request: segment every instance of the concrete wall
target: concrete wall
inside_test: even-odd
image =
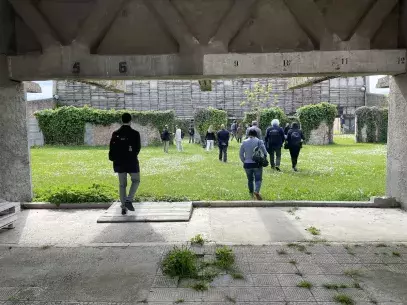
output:
[[[370,106],[387,107],[388,105],[388,95],[381,94],[367,93],[366,96],[366,106]]]
[[[23,85],[20,83],[8,81],[4,74],[6,70],[6,61],[5,56],[0,56],[0,197],[5,200],[10,201],[30,201],[32,197],[31,182],[30,156],[28,146],[26,115],[26,107],[24,99],[24,94]]]
[[[333,126],[329,126],[324,122],[320,124],[319,128],[311,131],[310,139],[308,140],[307,144],[312,145],[325,145],[332,144],[333,142]]]
[[[88,124],[86,124],[85,129],[85,145],[96,146],[104,146],[109,145],[112,133],[116,130],[120,128],[121,124],[114,124],[107,126]],[[140,132],[141,142],[141,146],[146,146],[154,144],[161,142],[160,133],[156,127],[150,125],[146,127],[136,123],[132,123],[131,127]]]
[[[245,111],[250,109],[241,106],[241,102],[245,100],[245,91],[250,89],[258,82],[264,85],[271,85],[272,89],[269,105],[275,103],[283,109],[287,114],[295,112],[301,106],[328,101],[338,106],[346,116],[353,118],[356,108],[365,105],[365,93],[359,89],[365,85],[365,77],[352,77],[328,80],[302,89],[288,90],[288,78],[246,78],[231,80],[212,80],[212,91],[206,92],[201,91],[198,80],[162,80],[126,81],[126,88],[125,93],[113,93],[92,85],[75,82],[57,81],[56,86],[56,93],[59,97],[59,104],[79,106],[89,105],[96,108],[105,109],[132,109],[141,111],[158,110],[174,110],[177,116],[183,118],[192,118],[195,110],[204,107],[212,107],[226,110],[231,117],[242,118]]]
[[[388,144],[387,169],[387,195],[396,198],[407,210],[407,141],[405,128],[407,116],[407,75],[391,77],[390,84],[389,117]]]
[[[51,109],[55,108],[56,104],[55,99],[47,99],[43,100],[35,100],[26,102],[26,112],[28,127],[28,137],[29,147],[36,146],[44,146],[44,137],[42,131],[41,131],[37,120],[34,114],[37,110],[38,111],[46,109]]]

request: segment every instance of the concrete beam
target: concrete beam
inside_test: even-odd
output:
[[[284,0],[286,5],[289,9],[292,14],[296,19],[300,26],[308,36],[316,49],[319,49],[320,44],[325,36],[329,31],[326,26],[325,19],[318,8],[314,0]]]
[[[367,38],[371,40],[379,29],[380,29],[384,22],[386,18],[392,11],[397,4],[398,4],[399,0],[378,0],[371,9],[359,25],[355,31],[355,35]]]
[[[406,72],[406,66],[405,62],[406,54],[406,50],[369,50],[365,51],[317,51],[296,53],[296,52],[289,53],[241,54],[212,54],[204,56],[204,75],[209,76],[233,76],[237,77],[256,76],[267,76],[328,75],[339,75],[347,73],[356,74],[400,74]]]
[[[51,48],[62,46],[56,35],[54,31],[49,24],[30,0],[9,0],[16,12],[23,20],[34,32],[43,50],[44,51]]]
[[[296,89],[312,86],[313,85],[336,77],[338,76],[324,76],[320,77],[294,77],[289,80],[287,89],[291,90]]]
[[[74,45],[79,45],[79,46],[89,50],[98,45],[103,39],[116,17],[118,13],[123,7],[127,2],[129,0],[117,0],[113,1],[109,0],[97,0],[94,4],[93,8],[90,13],[86,20],[82,25],[79,31],[77,36],[73,42]]]
[[[14,15],[10,4],[9,4],[8,0],[0,0],[0,54],[10,54],[14,53],[15,49],[14,42],[15,29],[14,25],[15,23],[14,19]],[[1,75],[1,70],[0,73]]]
[[[180,47],[180,52],[188,52],[195,49],[199,44],[199,42],[194,36],[189,29],[185,22],[176,9],[172,4],[170,0],[144,0],[146,6],[150,8],[151,11],[155,12],[156,15],[166,27],[167,29],[178,43]]]
[[[61,48],[61,54],[51,54],[24,56],[12,56],[8,58],[9,70],[9,75],[10,79],[19,80],[26,80],[71,79],[125,79],[154,78],[193,75],[195,70],[186,70],[182,62],[181,58],[178,54],[156,55],[124,56],[117,56],[81,54],[74,53],[73,48]]]
[[[258,0],[236,0],[234,4],[231,9],[223,20],[216,33],[209,42],[209,45],[220,44],[226,53],[228,50],[228,46],[230,42],[237,34],[244,24],[249,18],[254,6]]]

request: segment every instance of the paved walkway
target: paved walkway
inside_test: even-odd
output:
[[[407,304],[407,213],[397,210],[343,209],[321,209],[305,208],[288,214],[287,209],[275,208],[244,208],[240,209],[196,209],[190,223],[166,223],[96,224],[96,219],[104,211],[53,211],[39,210],[23,211],[15,230],[0,231],[0,304],[35,304],[40,305],[63,304],[130,304],[145,303],[159,305],[173,304],[177,301],[197,305],[202,303],[219,304],[246,304],[301,305],[332,304],[336,294],[343,294],[352,298],[357,305],[377,304],[390,305]],[[185,282],[163,276],[159,267],[162,258],[174,244],[183,243],[199,232],[212,242],[202,248],[196,248],[203,258],[213,258],[216,244],[230,243],[236,256],[237,266],[244,276],[244,280],[234,280],[228,275],[223,275],[214,281],[208,291],[198,292],[190,288]],[[304,229],[313,226],[322,231],[317,240]],[[296,287],[300,281],[307,281],[313,285],[311,289]],[[329,289],[324,288],[328,283],[350,288]],[[315,242],[301,242],[302,248],[288,242],[307,240]]]

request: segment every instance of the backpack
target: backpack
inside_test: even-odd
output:
[[[252,157],[253,161],[257,163],[259,166],[263,167],[267,167],[269,164],[267,157],[262,151],[260,148],[260,142],[259,140],[257,146],[253,149],[253,153]]]
[[[130,139],[125,135],[121,135],[117,132],[114,136],[109,153],[109,157],[110,161],[115,161],[123,159],[127,159],[130,157],[132,150],[132,145]]]
[[[274,144],[281,143],[281,139],[280,130],[276,128],[273,128],[269,130],[268,137],[268,144]]]
[[[302,133],[298,130],[293,130],[291,134],[291,145],[294,146],[301,146],[302,139],[301,134]]]

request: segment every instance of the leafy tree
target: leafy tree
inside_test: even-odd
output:
[[[241,104],[242,107],[247,106],[250,108],[250,111],[255,113],[258,123],[260,120],[262,109],[267,108],[271,106],[275,106],[276,102],[275,100],[271,103],[269,103],[270,99],[270,96],[272,92],[272,84],[263,85],[257,82],[251,90],[246,90],[244,93],[246,97],[246,101],[243,101]]]

